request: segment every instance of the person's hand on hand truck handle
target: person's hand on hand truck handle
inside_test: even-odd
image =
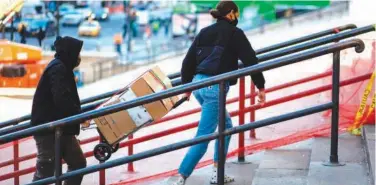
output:
[[[183,94],[182,99],[186,98],[186,101],[189,101],[191,96],[191,93],[193,92],[187,92]]]
[[[81,123],[82,128],[88,128],[90,125],[91,120],[87,120],[83,123]]]

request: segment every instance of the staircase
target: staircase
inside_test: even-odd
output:
[[[246,157],[247,164],[237,164],[235,159],[229,159],[226,165],[226,173],[232,175],[236,178],[236,182],[231,183],[228,185],[372,185],[374,181],[375,153],[375,126],[368,125],[364,126],[362,137],[353,136],[346,133],[339,136],[339,158],[340,162],[345,164],[344,166],[330,167],[322,165],[329,159],[330,145],[330,137],[325,137],[315,138],[290,145],[257,153]],[[209,180],[211,173],[211,166],[209,166],[195,171],[187,181],[185,185],[210,185]],[[140,183],[137,185],[166,185],[170,184],[176,180],[177,176],[164,179]]]

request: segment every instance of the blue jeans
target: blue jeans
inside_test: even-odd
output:
[[[193,94],[200,104],[202,108],[201,117],[199,123],[197,132],[196,137],[207,135],[213,133],[216,129],[219,121],[219,117],[218,113],[219,109],[219,84],[210,86],[192,92]],[[179,168],[179,173],[185,177],[189,177],[200,160],[206,152],[209,142],[205,142],[203,143],[197,144],[191,147],[186,155],[183,160]],[[231,118],[229,114],[226,109],[225,129],[232,128],[232,123]],[[202,74],[198,74],[194,77],[193,81],[198,81],[210,77]],[[214,158],[214,162],[218,162],[218,140],[216,140]],[[230,140],[230,136],[225,137],[225,154],[227,155]],[[228,82],[226,85],[226,96],[228,92],[229,88]]]

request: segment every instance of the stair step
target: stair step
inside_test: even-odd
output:
[[[277,149],[275,150],[270,150],[266,151],[263,159],[260,164],[260,169],[282,169],[301,170],[307,170],[309,166],[311,150],[283,150]]]
[[[225,173],[235,178],[235,182],[230,183],[229,185],[249,185],[251,184],[255,174],[255,169],[257,169],[260,163],[260,161],[264,154],[263,151],[252,155],[246,156],[247,163],[241,164],[236,163],[237,158],[233,158],[228,160],[225,166],[226,166]],[[185,185],[210,185],[210,178],[212,174],[212,165],[205,167],[195,170],[190,177],[186,181]],[[161,180],[161,179],[153,181],[143,183],[139,183],[136,185],[170,185],[178,179],[178,176],[174,176]]]
[[[346,164],[343,166],[331,167],[322,165],[324,164],[322,163],[328,161],[330,152],[330,138],[326,137],[319,138],[315,138],[315,140],[312,147],[311,160],[308,177],[308,185],[365,185],[369,183],[367,174],[366,170],[365,157],[362,147],[361,137],[353,136],[348,134],[344,134],[339,137],[338,153],[340,162]]]
[[[308,171],[306,170],[301,170],[281,169],[256,169],[256,174],[253,180],[252,185],[304,185],[306,184]]]
[[[367,174],[364,165],[365,164],[347,163],[343,166],[335,167],[331,167],[323,166],[323,162],[311,162],[308,177],[308,185],[366,185],[370,182],[368,182]]]
[[[370,173],[370,177],[372,184],[375,184],[375,125],[364,125],[362,131],[362,137],[364,142],[364,148],[366,155],[369,173]]]
[[[339,159],[340,162],[349,163],[361,163],[365,161],[365,156],[363,150],[363,145],[360,137],[355,136],[345,133],[340,136],[339,139],[338,153]],[[314,141],[312,148],[311,161],[314,162],[322,162],[327,161],[329,160],[330,152],[330,138],[328,137],[322,137],[318,138],[315,138]]]
[[[305,185],[308,172],[311,151],[308,149],[295,149],[291,150],[285,149],[275,149],[266,151],[263,159],[260,164],[259,169],[256,170],[256,174],[253,181],[252,185],[271,185],[269,184],[278,185]]]

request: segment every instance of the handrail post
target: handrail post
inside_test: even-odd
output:
[[[324,163],[325,166],[341,166],[345,165],[344,163],[340,163],[338,159],[338,138],[339,116],[339,103],[340,81],[340,51],[337,51],[333,53],[333,63],[332,84],[332,99],[333,107],[332,105],[331,130],[331,141],[330,154],[330,158],[328,162]]]
[[[105,185],[106,183],[106,169],[103,169],[99,171],[99,185]],[[105,143],[107,142],[104,137],[101,133],[97,127],[99,134],[100,132],[100,141],[101,143]],[[101,164],[105,162],[101,161],[99,163]]]
[[[133,162],[129,162],[131,163],[128,163],[128,172],[134,172],[134,169]],[[129,147],[128,145],[128,156],[134,155],[133,154],[133,145],[132,143]],[[133,134],[131,134],[128,136],[128,140],[134,139],[133,138]]]
[[[243,77],[239,79],[239,116],[238,114],[239,120],[239,125],[244,125],[245,123],[245,111],[244,113],[245,105],[245,77]],[[242,164],[246,163],[245,159],[244,148],[245,137],[244,136],[244,132],[240,132],[238,136],[238,151],[239,149],[238,157],[238,161],[234,163],[238,164]]]
[[[224,181],[225,163],[226,158],[225,153],[225,136],[223,133],[225,130],[225,110],[226,102],[225,85],[225,81],[221,81],[219,84],[219,116],[218,131],[219,135],[218,142],[218,151],[219,155],[218,164],[217,177],[217,181],[218,185],[224,185]]]
[[[59,176],[60,177],[62,173],[62,169],[61,152],[61,137],[62,133],[61,132],[61,128],[59,127],[58,126],[55,130],[55,164],[55,174],[56,180],[55,184],[58,185],[62,185],[61,180],[59,180]]]
[[[104,169],[102,170],[100,170],[99,173],[99,185],[105,185],[106,183],[106,170]],[[100,162],[100,164],[104,163],[105,162]]]
[[[15,140],[14,142],[13,140],[13,159],[14,171],[18,171],[19,169],[19,140]],[[14,178],[14,183],[15,185],[19,185],[19,175],[17,174]]]
[[[251,83],[250,90],[250,106],[253,106],[255,103],[255,96],[254,96],[256,92],[255,87],[255,86],[252,81]],[[250,113],[250,121],[251,123],[255,121],[255,110],[252,110]],[[250,130],[250,138],[256,138],[256,133],[254,129]]]

